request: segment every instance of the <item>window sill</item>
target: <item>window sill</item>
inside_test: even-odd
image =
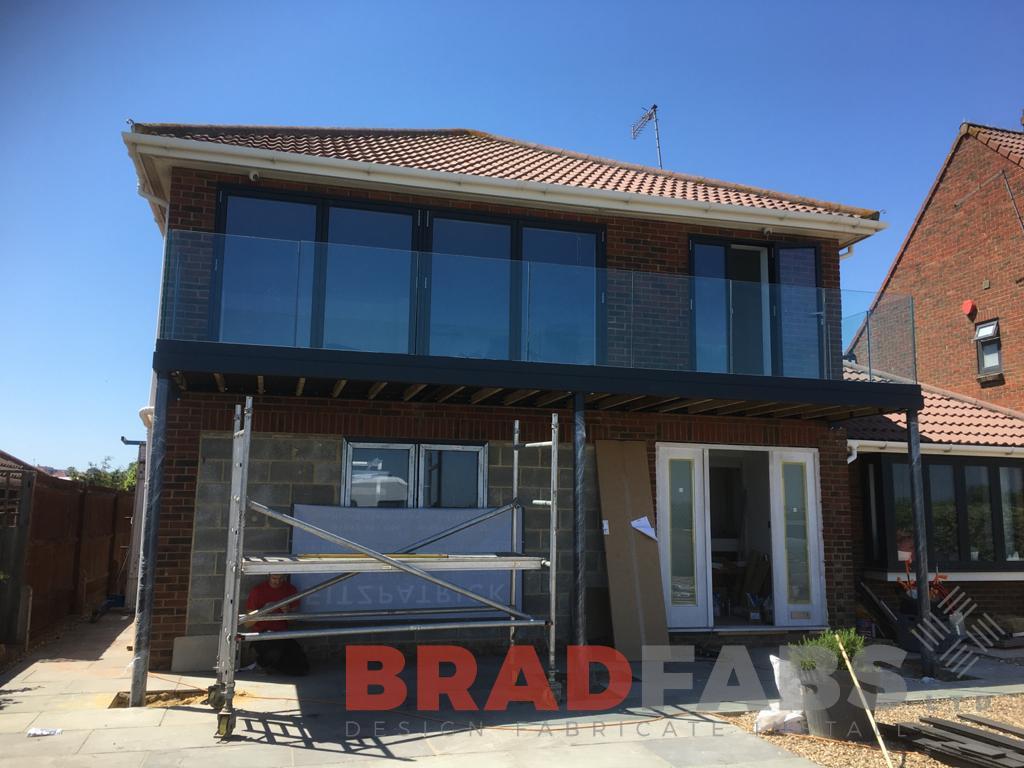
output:
[[[994,386],[1003,384],[1005,381],[1003,373],[1001,371],[995,372],[980,374],[976,377],[979,384],[983,386]]]

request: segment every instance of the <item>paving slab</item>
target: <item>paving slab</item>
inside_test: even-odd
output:
[[[788,765],[809,767],[813,764],[760,739],[741,739],[729,738],[728,747],[723,747],[723,736],[699,736],[688,739],[649,739],[643,742],[644,747],[665,760],[676,768],[701,768],[705,766],[735,766],[740,764],[757,765],[767,768],[773,762],[782,761]]]
[[[91,733],[88,731],[66,731],[57,735],[46,737],[28,737],[23,733],[0,734],[0,753],[5,759],[18,758],[23,766],[28,765],[35,765],[35,760],[47,757],[61,757],[76,754]]]
[[[112,709],[99,709],[65,710],[45,711],[38,715],[32,723],[32,727],[47,728],[62,728],[66,730],[88,730],[118,728],[158,727],[167,712],[160,708],[124,708]]]
[[[144,728],[111,728],[87,732],[88,737],[81,746],[80,752],[84,754],[106,752],[137,751],[157,751],[210,746],[213,741],[211,729],[198,729],[189,725],[179,726]]]
[[[85,755],[39,756],[32,757],[29,764],[25,757],[9,758],[0,758],[0,768],[25,768],[29,766],[33,768],[140,768],[146,757],[146,753],[135,752],[131,753],[110,753]]]
[[[22,733],[28,728],[30,723],[39,715],[35,712],[26,712],[16,713],[0,712],[0,734],[18,733]]]

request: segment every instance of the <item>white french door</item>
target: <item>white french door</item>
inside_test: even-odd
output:
[[[707,627],[711,622],[708,516],[705,450],[690,446],[659,444],[657,448],[657,526],[668,627]]]
[[[673,629],[713,628],[710,502],[708,476],[709,450],[763,451],[769,453],[769,477],[773,614],[775,627],[822,626],[826,619],[817,455],[814,449],[658,444],[656,449],[657,527],[668,626]]]
[[[823,581],[823,556],[818,491],[817,452],[812,450],[786,449],[773,451],[771,459],[772,507],[772,548],[775,625],[784,627],[817,626],[825,624],[825,601]]]

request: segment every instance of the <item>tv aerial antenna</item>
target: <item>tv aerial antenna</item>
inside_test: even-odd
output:
[[[663,169],[662,155],[660,141],[660,135],[657,112],[658,108],[657,104],[652,104],[649,108],[645,108],[645,113],[631,126],[631,134],[633,139],[636,140],[648,123],[653,122],[655,133],[658,162],[659,168]]]

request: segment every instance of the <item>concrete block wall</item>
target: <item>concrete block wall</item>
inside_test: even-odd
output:
[[[231,437],[228,433],[213,432],[200,435],[200,442],[186,628],[188,635],[214,634],[219,630],[222,610],[230,476]],[[285,507],[302,503],[332,505],[340,504],[343,449],[343,438],[292,434],[253,434],[248,489],[251,499],[270,505]],[[520,498],[525,504],[522,533],[527,554],[547,556],[549,509],[528,504],[529,500],[549,498],[550,476],[549,450],[540,448],[523,450],[520,457]],[[570,617],[568,584],[572,581],[572,554],[573,482],[571,443],[559,444],[558,549],[557,579],[567,588],[559,590],[557,630],[561,639],[568,637]],[[588,487],[584,496],[588,521],[587,553],[588,585],[598,591],[606,590],[603,545],[598,532],[599,518],[593,446],[587,446]],[[513,454],[511,441],[495,441],[488,444],[488,506],[507,504],[512,500]],[[290,527],[250,512],[246,518],[245,551],[250,554],[290,551]],[[548,615],[548,579],[546,571],[523,573],[523,608],[532,615]],[[472,634],[479,641],[505,642],[506,630],[482,630]],[[327,655],[340,641],[308,642],[315,655]],[[608,624],[607,609],[593,618],[598,629]],[[421,637],[436,642],[456,637],[432,632]],[[244,578],[241,592],[245,596],[257,578]],[[468,635],[460,631],[456,639],[464,642]],[[348,640],[374,641],[370,636]]]
[[[231,470],[231,438],[229,433],[203,433],[200,438],[199,459],[187,617],[187,635],[216,633],[220,627],[225,568],[225,553]],[[339,504],[343,440],[339,438],[286,434],[253,434],[248,484],[248,496],[255,501],[274,506],[289,506],[293,504]],[[259,514],[247,513],[244,545],[245,553],[286,552],[290,549],[290,527]],[[257,579],[248,576],[243,582],[243,596]]]

